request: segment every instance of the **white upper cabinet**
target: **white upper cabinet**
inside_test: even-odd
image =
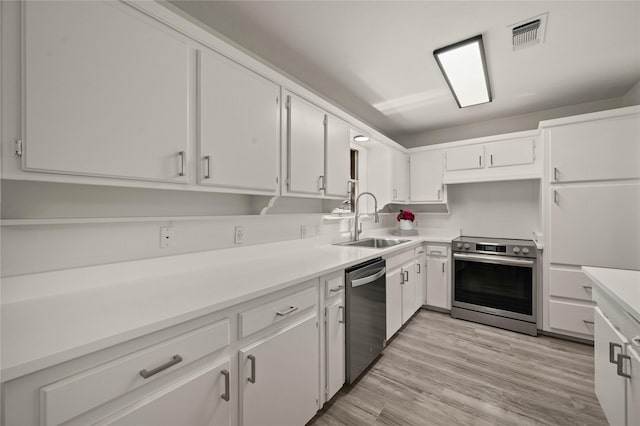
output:
[[[446,170],[449,171],[468,170],[473,169],[479,169],[483,168],[484,145],[471,145],[462,147],[454,148],[447,150],[446,155]]]
[[[546,134],[549,146],[550,182],[559,182],[595,181],[599,180],[640,178],[640,115],[635,115],[549,128]]]
[[[326,130],[326,149],[324,187],[325,195],[345,198],[348,197],[350,177],[350,137],[351,131],[349,126],[344,122],[330,115],[327,115]]]
[[[443,182],[443,151],[439,150],[432,150],[430,151],[414,152],[410,154],[410,199],[412,203],[419,202],[442,202],[445,198]]]
[[[487,167],[499,167],[523,165],[533,164],[535,160],[535,142],[532,137],[531,139],[527,139],[511,141],[504,141],[486,144],[485,151]]]
[[[291,193],[305,194],[309,196],[320,196],[322,192],[325,170],[324,154],[325,144],[325,112],[307,101],[289,92],[285,92],[286,100],[286,116],[287,178],[287,191]]]
[[[23,52],[24,64],[23,169],[59,173],[186,183],[189,130],[189,89],[191,74],[188,44],[170,28],[120,2],[24,2]]]
[[[409,156],[403,152],[393,149],[391,154],[392,158],[392,200],[399,202],[409,202],[409,173],[410,165]]]
[[[279,149],[280,87],[274,83],[236,63],[212,51],[199,51],[199,182],[203,184],[249,191],[276,193],[278,189],[279,165],[278,153]]]

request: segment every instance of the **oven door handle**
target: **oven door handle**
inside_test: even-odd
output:
[[[534,263],[534,260],[523,259],[500,256],[489,256],[473,254],[457,253],[453,254],[454,259],[466,260],[479,262],[484,263],[502,264],[509,265],[522,266],[533,267]]]

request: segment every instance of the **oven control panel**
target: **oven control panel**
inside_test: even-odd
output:
[[[533,241],[522,240],[494,239],[474,237],[459,237],[453,241],[453,251],[460,252],[479,253],[486,254],[532,258],[536,257],[536,250]]]

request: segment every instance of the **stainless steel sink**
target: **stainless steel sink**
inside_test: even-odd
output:
[[[368,238],[366,239],[362,239],[358,241],[351,241],[343,243],[333,244],[340,246],[366,247],[371,248],[385,248],[390,247],[412,241],[410,240],[396,239],[376,238]]]

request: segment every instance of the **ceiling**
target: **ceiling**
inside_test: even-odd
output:
[[[640,1],[634,1],[372,1],[171,1],[174,5],[287,73],[322,95],[393,138],[421,132],[586,102],[622,96],[640,79]],[[433,50],[479,34],[483,35],[494,102],[462,109],[458,108],[432,55]],[[513,52],[511,42],[511,26],[548,12],[544,43]]]

